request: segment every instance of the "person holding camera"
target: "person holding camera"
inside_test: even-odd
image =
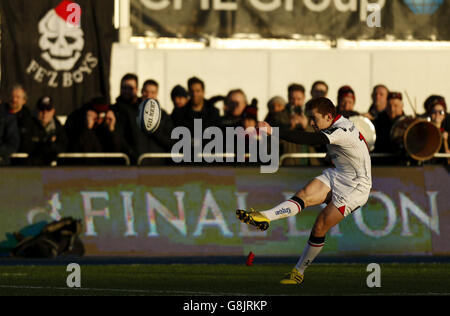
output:
[[[268,102],[269,112],[266,121],[273,126],[293,130],[307,131],[308,127],[309,121],[304,113],[303,109],[305,101],[305,89],[302,85],[293,83],[288,88],[288,103],[286,103],[282,97],[274,97]],[[310,151],[307,145],[296,144],[285,140],[280,140],[280,155],[295,153],[306,153]],[[285,166],[309,165],[309,159],[286,159],[283,164]]]
[[[249,104],[248,105],[247,97],[245,93],[242,89],[234,89],[229,91],[225,99],[224,106],[224,114],[221,118],[221,124],[225,127],[232,127],[234,128],[242,125],[244,117],[244,113],[246,108]]]
[[[305,93],[305,89],[303,85],[299,84],[291,84],[288,88],[288,103],[286,107],[290,113],[291,117],[290,121],[291,125],[291,129],[295,129],[306,130],[308,127],[308,119],[304,113],[303,108],[306,100]]]
[[[69,152],[82,153],[114,153],[118,152],[128,154],[130,150],[125,140],[122,126],[119,122],[117,115],[113,110],[107,98],[100,96],[94,98],[80,108],[70,114],[66,122],[65,127],[69,140]],[[88,163],[98,164],[99,162],[92,159]]]

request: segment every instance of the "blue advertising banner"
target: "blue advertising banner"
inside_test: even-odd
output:
[[[113,255],[146,256],[215,256],[244,255],[251,251],[261,256],[298,256],[309,236],[310,230],[322,206],[307,209],[297,216],[275,222],[267,232],[258,232],[239,222],[234,215],[237,208],[262,210],[270,208],[291,196],[321,172],[321,168],[282,168],[275,174],[260,174],[258,168],[49,168],[45,169],[0,169],[0,203],[0,244],[3,249],[14,244],[10,234],[34,224],[70,216],[83,220],[82,239],[86,247],[86,255],[99,256]],[[415,254],[450,255],[450,178],[446,168],[435,166],[420,168],[373,168],[373,188],[368,203],[329,232],[323,255],[410,255]]]

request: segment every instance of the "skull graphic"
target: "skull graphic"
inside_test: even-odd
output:
[[[58,15],[55,10],[51,10],[40,20],[38,27],[40,36],[39,45],[42,51],[41,57],[46,61],[57,71],[67,71],[73,69],[76,63],[81,58],[81,53],[84,48],[85,43],[84,38],[84,33],[80,26],[71,24]]]

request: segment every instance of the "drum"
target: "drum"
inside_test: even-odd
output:
[[[390,136],[392,141],[407,152],[409,156],[418,161],[425,161],[431,159],[440,149],[442,145],[442,138],[440,130],[432,123],[425,119],[409,117],[406,116],[399,119],[392,127]]]

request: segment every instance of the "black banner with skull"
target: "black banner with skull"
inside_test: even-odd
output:
[[[115,34],[113,23],[114,5],[114,0],[70,0],[2,0],[0,4],[1,22],[1,83],[2,99],[7,101],[9,89],[16,84],[23,84],[28,96],[28,106],[33,110],[37,100],[43,96],[51,96],[54,100],[57,115],[67,115],[93,97],[101,95],[109,96],[109,84],[111,53],[111,49]]]

